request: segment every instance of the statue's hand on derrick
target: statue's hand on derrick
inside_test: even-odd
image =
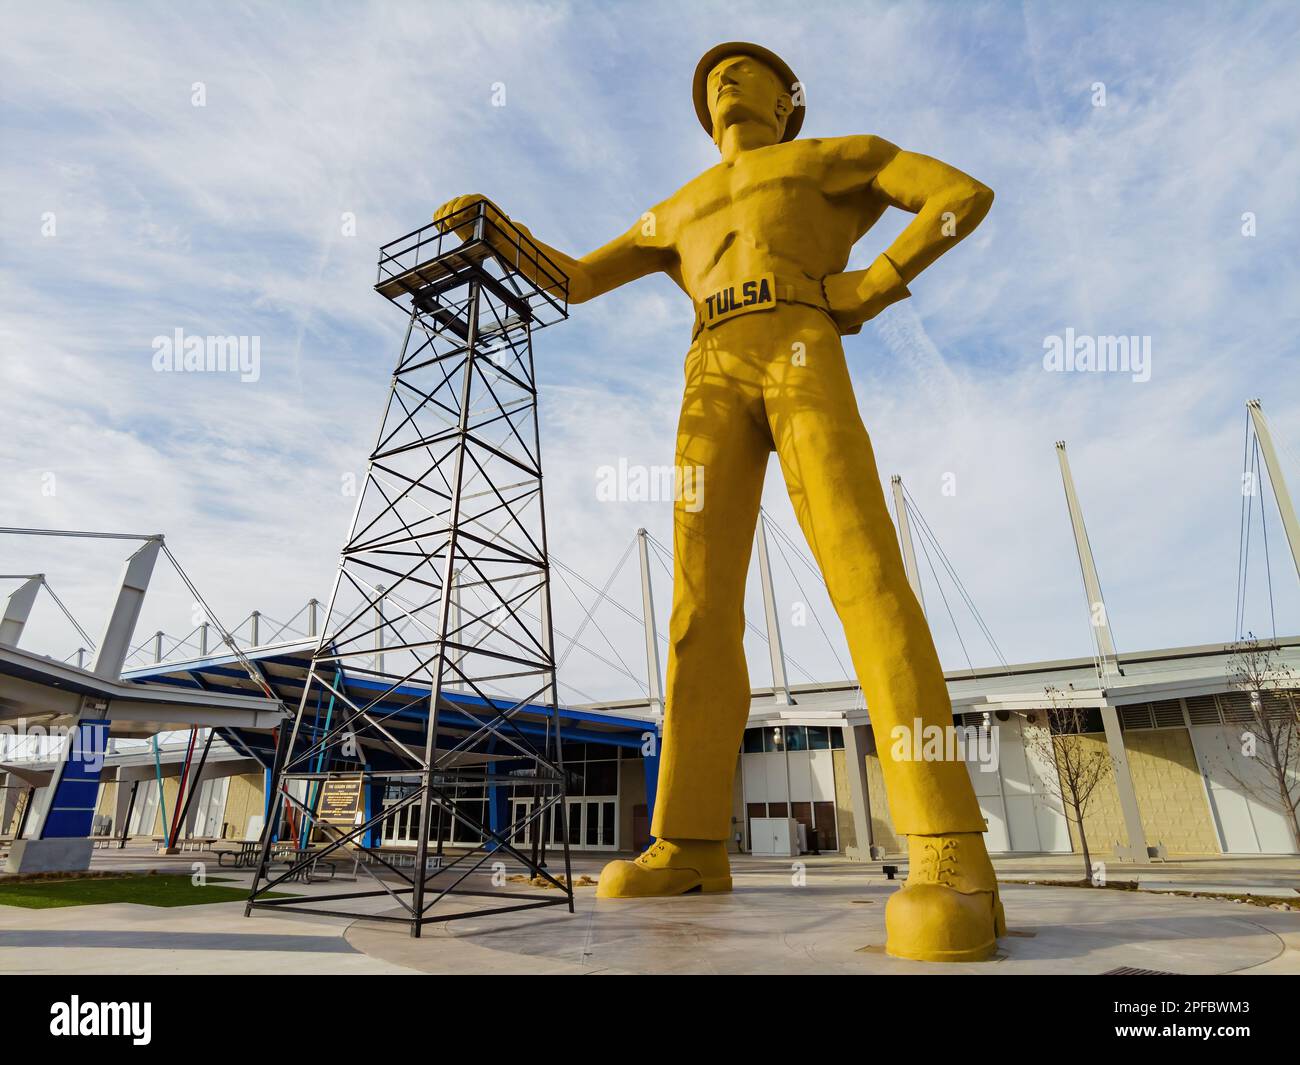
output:
[[[675,263],[675,255],[665,244],[647,238],[643,221],[638,219],[628,231],[579,259],[547,244],[533,235],[529,228],[508,216],[482,194],[460,195],[444,203],[434,214],[434,222],[443,233],[454,231],[463,241],[472,238],[478,212],[469,209],[480,203],[487,202],[486,217],[496,224],[485,225],[484,237],[493,247],[512,260],[514,266],[543,289],[553,289],[564,283],[568,304],[579,304],[655,271],[668,271]],[[537,254],[515,258],[516,232],[526,237]]]
[[[896,267],[886,255],[880,255],[869,269],[830,275],[824,279],[823,286],[833,318],[843,334],[854,334],[860,331],[861,325],[872,319],[891,304],[910,296],[910,291]]]
[[[482,194],[472,193],[455,197],[441,205],[434,214],[434,221],[442,232],[454,231],[462,240],[469,240],[474,234],[474,225],[480,214],[469,209],[480,203],[487,203],[486,215],[490,222],[485,228],[484,236],[488,243],[507,252],[515,245],[510,231],[512,227],[531,239],[531,235],[528,229],[508,216]]]

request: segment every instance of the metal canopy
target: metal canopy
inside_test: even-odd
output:
[[[201,726],[222,726],[270,730],[283,721],[283,709],[252,687],[220,691],[176,686],[170,683],[142,683],[98,677],[88,671],[17,647],[0,646],[0,721],[25,720],[70,727],[76,723],[83,697],[104,700],[112,706],[115,736],[150,735],[158,731]]]
[[[258,690],[234,655],[224,654],[200,659],[161,663],[130,671],[124,679],[160,687],[222,695],[250,695]],[[431,687],[415,679],[390,691],[371,677],[355,677],[344,667],[335,684],[353,702],[371,701],[377,692],[385,693],[375,709],[392,715],[392,729],[423,730],[427,722]],[[653,719],[561,706],[559,710],[562,739],[567,742],[596,743],[625,748],[640,748],[645,730],[655,728]],[[306,686],[316,641],[299,641],[245,651],[284,705],[297,707]],[[279,719],[268,719],[265,727],[217,726],[228,743],[270,768],[276,743],[271,728]],[[458,709],[463,703],[470,713],[480,713],[486,704],[472,692],[444,691],[442,704],[448,728],[469,723],[470,718]],[[515,718],[521,730],[534,734],[545,727],[551,707],[533,703],[521,706]],[[358,740],[365,745],[377,767],[386,764],[387,747],[362,737]]]

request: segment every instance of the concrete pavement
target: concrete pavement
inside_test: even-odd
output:
[[[776,859],[735,858],[733,895],[597,902],[593,887],[578,887],[575,915],[560,908],[463,920],[427,927],[421,940],[412,940],[402,928],[368,922],[261,911],[246,920],[241,902],[167,909],[125,904],[31,910],[0,906],[0,972],[17,973],[479,973],[941,973],[963,975],[1013,973],[1103,973],[1122,966],[1178,973],[1300,973],[1300,910],[1282,912],[1244,904],[1148,893],[1029,885],[1025,880],[1078,879],[1082,865],[1071,855],[996,860],[1012,933],[991,962],[957,966],[928,966],[891,959],[883,953],[885,902],[902,881],[885,881],[878,864],[863,866],[835,856]],[[1292,858],[1211,859],[1108,867],[1108,876],[1192,890],[1213,885],[1286,896],[1300,883],[1300,860]],[[95,869],[189,871],[203,861],[208,874],[248,883],[248,872],[220,869],[208,855],[158,856],[144,848],[96,852]],[[575,858],[575,876],[598,874],[603,858]],[[338,891],[342,883],[291,887],[308,895]],[[372,912],[393,912],[392,900],[368,901]],[[511,882],[511,892],[535,893],[537,889]],[[445,904],[454,909],[469,905],[458,898]],[[489,890],[486,874],[473,885]]]

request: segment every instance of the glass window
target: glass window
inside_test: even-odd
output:
[[[763,750],[763,736],[764,730],[760,729],[746,729],[744,732],[743,747],[742,748],[745,753],[761,753]]]
[[[836,750],[840,750],[844,749],[844,737],[842,728],[829,728],[832,749]]]
[[[481,842],[481,835],[469,824],[457,817],[453,821],[449,832],[444,829],[444,837],[449,837],[453,842],[464,843],[476,843]],[[485,813],[484,804],[472,801],[458,803],[458,813],[464,817],[481,823]]]
[[[618,788],[618,763],[614,761],[587,762],[586,769],[586,794],[595,796],[617,794]]]
[[[1048,722],[1052,732],[1056,734],[1077,732],[1086,734],[1104,732],[1100,708],[1081,708],[1077,714],[1066,710],[1058,715],[1046,710],[1042,716]]]
[[[782,727],[775,727],[765,730],[765,751],[769,753],[779,753],[785,751],[785,736]]]
[[[806,729],[808,750],[830,750],[830,728],[823,726],[810,726]]]
[[[602,845],[614,847],[616,822],[615,803],[611,802],[603,803],[602,815],[601,838]]]
[[[809,749],[808,745],[807,730],[805,726],[787,726],[785,730],[787,747],[791,751],[805,751]]]
[[[585,779],[585,763],[581,762],[566,763],[565,769],[566,777],[566,793],[570,795],[585,795],[584,783]]]

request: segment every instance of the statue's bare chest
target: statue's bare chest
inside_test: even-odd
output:
[[[678,193],[676,198],[676,222],[682,231],[702,226],[706,228],[760,228],[790,214],[814,213],[826,202],[816,168],[808,165],[807,153],[800,153],[765,150],[743,158],[733,165],[719,165],[701,175]]]

